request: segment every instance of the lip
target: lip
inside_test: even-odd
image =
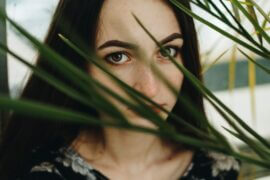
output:
[[[159,113],[160,113],[161,110],[160,109],[155,107],[151,107],[154,112]]]

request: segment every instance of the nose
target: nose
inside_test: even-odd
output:
[[[156,96],[159,90],[159,86],[157,81],[156,76],[153,71],[152,71],[150,67],[142,66],[142,68],[141,66],[137,72],[138,73],[134,76],[135,78],[135,82],[133,88],[135,89],[149,98],[152,99]]]

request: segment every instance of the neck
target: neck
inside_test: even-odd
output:
[[[159,137],[154,136],[149,134],[136,132],[132,131],[108,128],[104,130],[105,140],[105,148],[106,154],[110,157],[112,161],[119,165],[124,164],[148,164],[159,156],[165,149]]]
[[[77,147],[75,143],[75,149],[85,158],[90,161],[100,157],[99,162],[104,162],[104,164],[110,164],[110,166],[121,167],[127,167],[127,166],[136,168],[141,167],[142,169],[146,167],[166,159],[173,154],[171,148],[165,147],[163,143],[159,137],[153,135],[126,130],[119,129],[113,128],[104,128],[104,145],[100,145],[93,137],[89,137],[86,133],[82,133],[81,138],[76,142],[78,146]]]

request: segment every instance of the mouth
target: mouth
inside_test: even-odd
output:
[[[162,112],[161,111],[161,109],[157,107],[152,105],[152,106],[149,107],[155,112],[158,113]],[[164,103],[162,104],[158,104],[160,107],[165,108],[163,107],[167,104]]]

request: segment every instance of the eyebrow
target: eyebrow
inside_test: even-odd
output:
[[[105,42],[105,43],[98,47],[98,51],[99,50],[109,47],[120,47],[128,49],[138,49],[138,46],[134,44],[130,43],[117,40],[112,40]]]
[[[182,34],[178,33],[174,33],[172,34],[160,41],[161,46],[162,45],[172,41],[176,39],[183,39],[183,38]]]
[[[138,49],[138,46],[134,44],[122,41],[116,40],[110,40],[106,42],[105,43],[98,47],[98,51],[99,50],[110,47],[120,47],[128,49]],[[178,33],[174,33],[165,38],[158,42],[161,44],[162,44],[162,45],[167,43],[176,39],[183,39],[183,38],[182,34]]]

